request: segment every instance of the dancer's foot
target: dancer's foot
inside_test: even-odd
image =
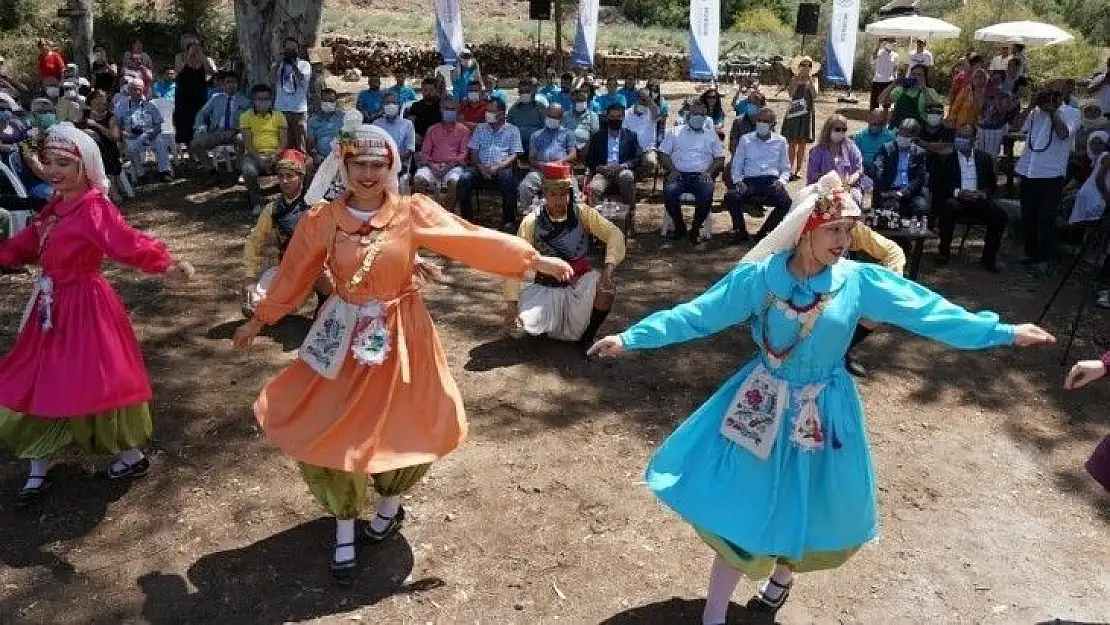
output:
[[[37,471],[33,468],[23,487],[17,495],[15,502],[15,507],[26,507],[44,498],[52,485],[48,475],[48,470]]]
[[[399,531],[405,517],[405,512],[403,507],[399,507],[394,515],[388,516],[379,511],[371,521],[369,526],[366,530],[366,536],[374,544],[383,542],[391,537]]]
[[[332,561],[330,565],[330,571],[333,578],[338,584],[345,586],[352,585],[358,573],[357,562],[357,557],[355,549],[355,543],[353,542],[339,543],[335,545]]]
[[[794,581],[792,577],[787,581],[776,580],[774,574],[764,582],[761,589],[748,603],[748,609],[756,613],[775,614],[782,608],[789,596]]]
[[[136,450],[128,450],[120,454],[107,469],[107,477],[112,480],[118,480],[136,478],[145,476],[150,471],[150,463],[148,458],[140,452]]]

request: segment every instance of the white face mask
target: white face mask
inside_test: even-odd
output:
[[[498,113],[488,112],[485,115],[486,122],[491,125],[495,125],[498,121]]]
[[[321,102],[320,107],[321,111],[327,113],[334,112],[337,106],[335,102]]]
[[[533,99],[533,95],[530,93],[523,93],[518,96],[521,103],[531,103]]]
[[[757,135],[767,137],[771,132],[772,124],[767,122],[756,122],[756,129]]]
[[[940,124],[942,120],[942,115],[933,113],[926,115],[926,122],[931,126],[936,126]]]
[[[834,143],[842,143],[845,137],[845,133],[840,131],[832,131],[830,134],[830,140]]]
[[[464,68],[469,68],[473,67],[475,63],[473,59],[465,59],[462,64]]]
[[[45,88],[45,93],[48,98],[55,99],[59,96],[59,87],[50,86]]]
[[[561,120],[554,118],[546,117],[544,121],[546,128],[554,130],[559,128],[561,124]]]
[[[634,104],[634,110],[636,114],[641,115],[645,113],[647,109],[648,108],[644,105],[640,104],[636,104],[635,106]]]
[[[888,51],[893,51],[895,48],[895,44],[893,43],[888,42],[884,44],[884,49]]]
[[[472,102],[476,102],[480,100],[480,92],[468,92],[466,97],[468,101]]]
[[[587,107],[587,102],[575,102],[574,107],[575,111],[579,113],[585,112]]]
[[[388,117],[395,117],[398,115],[400,107],[396,104],[385,104],[383,107],[384,114]]]

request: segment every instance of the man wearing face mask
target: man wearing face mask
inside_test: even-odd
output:
[[[940,104],[931,104],[926,107],[925,120],[919,139],[921,146],[927,151],[927,166],[931,172],[940,165],[944,158],[952,152],[955,135],[955,130],[947,124],[943,116],[944,106]]]
[[[363,114],[364,123],[370,124],[381,115],[384,93],[381,89],[381,78],[376,75],[370,75],[367,79],[367,88],[359,92],[356,98],[356,109]]]
[[[993,160],[986,152],[974,149],[976,128],[968,123],[958,129],[954,138],[955,150],[942,159],[940,164],[933,170],[935,183],[931,184],[936,193],[934,208],[937,214],[939,241],[938,263],[943,265],[949,262],[951,245],[957,221],[960,217],[971,218],[986,224],[987,231],[983,253],[980,262],[981,266],[993,273],[1000,273],[997,257],[1007,222],[1007,213],[994,201],[997,183]]]
[[[75,83],[67,81],[61,84],[62,93],[61,97],[57,100],[56,105],[57,117],[59,122],[68,122],[76,124],[81,121],[82,117],[83,103],[80,97]]]
[[[374,125],[386,131],[394,141],[400,153],[401,165],[399,174],[400,190],[403,195],[408,193],[408,175],[412,155],[416,148],[416,135],[413,123],[400,115],[401,106],[397,94],[392,92],[387,92],[383,99],[383,115],[373,122]]]
[[[465,125],[470,133],[474,132],[479,124],[485,121],[487,99],[484,99],[481,87],[478,83],[472,83],[466,92],[466,98],[459,102],[459,121]]]
[[[731,126],[729,134],[729,152],[734,154],[741,137],[752,132],[756,129],[756,117],[758,113],[765,105],[765,96],[757,89],[752,89],[744,99],[735,101],[734,105],[737,115]],[[731,186],[731,179],[725,181]]]
[[[657,106],[646,89],[637,92],[634,105],[625,111],[624,122],[625,127],[635,133],[641,150],[639,167],[636,173],[640,179],[648,179],[654,175],[658,165],[658,160],[655,150],[656,120],[659,113]]]
[[[209,177],[214,177],[218,174],[215,164],[209,157],[207,153],[222,146],[235,146],[238,140],[240,116],[251,107],[249,101],[239,94],[239,78],[231,72],[222,72],[216,76],[216,81],[221,87],[221,92],[211,97],[198,112],[193,123],[194,137],[188,146],[190,155],[195,163],[206,165]]]
[[[622,109],[626,109],[630,106],[623,94],[618,91],[619,83],[617,78],[610,76],[606,82],[606,93],[596,95],[593,99],[591,106],[592,110],[600,114],[604,113],[610,105],[615,103],[620,105]]]
[[[129,99],[120,107],[124,114],[119,117],[125,146],[135,178],[140,182],[145,178],[145,154],[148,149],[154,151],[161,181],[165,182],[172,179],[169,151],[162,134],[163,115],[153,103],[145,99],[143,93],[143,86],[141,82],[134,81],[128,84]]]
[[[724,167],[725,149],[712,126],[706,131],[707,110],[704,102],[698,98],[691,98],[686,104],[688,112],[686,123],[677,125],[665,137],[658,150],[660,164],[668,171],[664,192],[665,210],[676,227],[669,237],[674,240],[689,236],[696,247],[702,247],[705,242],[700,237],[700,230],[709,215],[713,199],[714,176]],[[681,209],[682,194],[692,194],[695,199],[695,211],[691,230],[687,231]]]
[[[1030,266],[1033,277],[1046,277],[1052,273],[1052,260],[1055,252],[1056,216],[1062,196],[1070,155],[1070,144],[1076,132],[1079,120],[1067,108],[1061,106],[1062,96],[1056,88],[1050,87],[1038,93],[1034,100],[1034,108],[1026,115],[1021,132],[1027,136],[1026,147],[1015,167],[1015,172],[1021,176],[1020,195],[1025,258],[1022,262]]]
[[[441,111],[440,98],[436,80],[432,78],[425,78],[421,84],[421,98],[410,105],[406,112],[406,117],[412,120],[417,137],[417,143],[419,144],[429,128],[441,121]]]
[[[429,128],[425,135],[418,158],[419,168],[414,177],[414,186],[417,193],[430,194],[443,185],[446,189],[446,196],[443,205],[449,210],[455,210],[458,183],[465,173],[470,135],[469,131],[458,119],[458,104],[452,96],[447,95],[440,99],[440,113],[442,120]]]
[[[865,174],[874,179],[874,160],[884,146],[895,141],[895,133],[888,128],[885,122],[885,113],[880,109],[876,108],[869,113],[867,126],[853,134],[852,140],[860,150]]]
[[[514,231],[517,214],[517,185],[513,170],[516,161],[524,152],[519,129],[507,122],[504,104],[497,100],[490,100],[487,104],[486,121],[476,127],[469,140],[468,146],[471,169],[459,182],[459,192],[463,219],[474,220],[473,197],[472,190],[476,184],[486,183],[495,185],[501,193],[502,203],[502,229],[506,232]]]
[[[744,206],[754,203],[773,207],[755,239],[760,240],[780,223],[793,203],[785,187],[791,172],[786,138],[773,130],[776,119],[773,109],[763,108],[756,114],[756,129],[740,138],[732,159],[730,178],[736,182],[734,188],[725,194],[724,203],[732,218],[735,243],[749,238],[744,219]]]
[[[337,92],[330,88],[326,88],[321,91],[319,111],[310,118],[308,124],[308,143],[311,156],[316,163],[321,163],[331,153],[333,141],[341,130],[344,122],[345,112],[339,107]]]
[[[529,143],[533,134],[544,128],[545,120],[546,100],[537,100],[535,96],[535,83],[530,79],[525,79],[520,82],[518,93],[518,101],[509,109],[507,118],[509,123],[517,127],[520,132],[526,153],[529,149]]]
[[[621,203],[632,207],[635,203],[635,171],[639,168],[642,151],[636,134],[624,125],[624,110],[619,103],[613,103],[606,112],[605,127],[590,138],[586,162],[590,201],[596,204],[606,197],[606,193],[613,183],[617,185]]]
[[[283,114],[287,125],[288,133],[288,146],[303,152],[306,148],[305,143],[306,121],[308,109],[308,96],[312,75],[312,67],[308,60],[299,57],[299,43],[295,38],[287,37],[283,42],[283,51],[282,58],[275,69],[274,76],[275,92],[274,109]]]
[[[258,216],[262,206],[261,188],[259,184],[259,177],[274,171],[276,157],[279,152],[287,147],[288,135],[287,123],[283,113],[272,110],[273,94],[269,85],[256,85],[251,89],[252,109],[241,114],[239,125],[242,131],[244,152],[241,162],[241,172],[247,188],[249,206],[254,216]]]
[[[543,129],[534,132],[528,143],[528,160],[531,170],[520,183],[518,191],[518,202],[522,213],[528,210],[541,187],[543,166],[550,163],[571,164],[577,159],[577,149],[573,133],[562,126],[563,108],[557,104],[549,104],[546,110]]]
[[[581,89],[575,89],[570,92],[572,105],[564,111],[563,126],[574,133],[577,148],[580,152],[585,149],[591,137],[601,129],[600,116],[589,108],[589,97],[586,91]]]
[[[899,56],[896,50],[896,42],[891,39],[881,39],[874,58],[874,73],[870,95],[869,110],[876,110],[880,105],[879,97],[894,81],[898,64]]]
[[[895,142],[886,145],[881,149],[874,162],[875,178],[874,196],[876,200],[876,206],[897,211],[904,217],[925,217],[929,208],[924,193],[927,176],[927,152],[915,143],[920,134],[920,124],[914,119],[905,119],[901,124]]]

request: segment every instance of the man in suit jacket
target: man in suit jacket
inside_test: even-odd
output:
[[[927,152],[914,142],[920,136],[921,126],[916,120],[908,119],[901,122],[895,142],[884,146],[876,156],[874,164],[876,177],[874,190],[875,204],[879,208],[896,210],[905,217],[913,216],[922,217],[928,213],[929,206],[924,194],[927,182]]]
[[[625,110],[618,102],[607,106],[601,129],[590,138],[586,161],[591,202],[597,202],[604,197],[609,185],[616,183],[619,190],[621,203],[631,206],[635,203],[635,172],[639,166],[641,149],[635,132],[623,127]]]
[[[1007,214],[995,201],[997,182],[993,159],[988,153],[973,148],[976,126],[966,124],[957,129],[954,141],[955,151],[939,163],[932,186],[935,192],[934,209],[937,215],[939,234],[939,264],[946,264],[950,258],[950,249],[957,221],[960,216],[969,216],[986,224],[987,230],[983,254],[979,263],[990,272],[998,273],[997,256],[1007,221]]]

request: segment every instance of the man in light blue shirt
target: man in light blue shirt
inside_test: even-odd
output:
[[[518,189],[519,205],[522,211],[528,209],[542,185],[541,165],[556,162],[570,164],[574,162],[577,157],[575,134],[562,126],[563,108],[557,104],[548,104],[544,121],[546,127],[535,132],[530,139],[528,154],[532,171],[525,176]]]
[[[407,189],[407,175],[412,154],[415,150],[416,142],[415,128],[412,121],[401,116],[401,107],[397,93],[387,92],[383,99],[383,115],[374,121],[373,125],[380,127],[387,132],[396,144],[400,152],[401,165],[399,175],[401,179],[401,192],[405,193]]]
[[[869,115],[868,120],[868,126],[854,134],[852,139],[860,150],[864,171],[869,177],[874,178],[874,169],[873,165],[875,158],[885,145],[895,141],[895,133],[885,124],[885,113],[880,109],[873,109]]]
[[[155,152],[158,168],[162,181],[168,181],[173,177],[169,156],[169,150],[162,135],[163,116],[153,103],[144,99],[142,82],[133,82],[128,84],[129,99],[118,107],[125,113],[119,119],[126,150],[131,162],[136,178],[142,180],[145,176],[145,153],[148,149]]]
[[[622,94],[618,92],[619,81],[614,77],[609,77],[606,83],[607,93],[595,96],[591,105],[592,110],[600,115],[605,113],[611,104],[617,103],[624,109],[629,108],[629,103]]]
[[[235,146],[239,137],[239,123],[240,115],[251,108],[250,102],[239,93],[239,78],[231,72],[224,72],[216,78],[223,91],[210,98],[197,114],[194,121],[194,138],[187,148],[194,162],[207,164],[210,177],[217,174],[216,164],[209,159],[208,153],[222,146]]]
[[[637,87],[637,78],[633,75],[626,76],[624,85],[616,92],[624,98],[628,107],[631,107],[639,101],[639,90]],[[643,148],[643,144],[641,141],[641,145]]]
[[[577,148],[582,151],[586,146],[591,136],[600,130],[600,116],[589,108],[589,97],[587,91],[579,88],[571,91],[571,107],[564,108],[563,121],[563,126],[574,133]]]
[[[504,104],[498,100],[491,100],[487,103],[486,122],[477,125],[468,143],[469,159],[472,168],[460,179],[458,189],[463,219],[474,220],[473,191],[475,185],[484,182],[495,185],[499,189],[502,199],[502,229],[507,232],[515,232],[517,205],[517,186],[513,168],[520,155],[524,152],[519,131],[516,127],[506,122],[506,112]]]
[[[782,135],[773,131],[777,117],[772,109],[765,107],[758,111],[755,118],[756,130],[740,137],[731,164],[731,178],[735,184],[734,188],[726,193],[724,203],[732,218],[735,241],[747,240],[748,236],[744,218],[744,206],[752,204],[771,206],[772,211],[756,235],[757,242],[772,231],[782,220],[790,208],[792,201],[786,189],[791,172],[787,141]]]
[[[326,88],[321,93],[320,110],[309,119],[308,126],[308,142],[310,154],[317,164],[321,162],[331,153],[333,140],[341,129],[344,121],[344,111],[340,109],[337,99],[337,93],[334,89]]]

